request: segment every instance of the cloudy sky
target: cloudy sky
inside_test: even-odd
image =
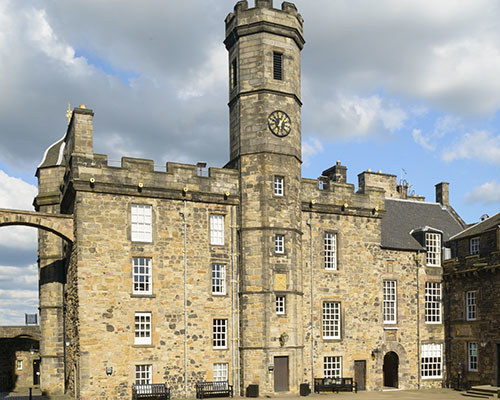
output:
[[[402,176],[412,185],[411,190],[434,202],[434,184],[449,181],[452,204],[467,222],[476,222],[483,213],[491,215],[500,211],[500,21],[500,1],[491,0],[295,0],[305,20],[306,46],[302,54],[303,76],[303,176],[315,178],[338,160],[348,167],[348,182],[357,183],[357,174],[369,168]],[[222,167],[228,159],[227,62],[224,45],[224,19],[237,0],[4,0],[0,0],[0,207],[30,209],[36,190],[34,173],[45,149],[65,133],[67,105],[85,104],[94,110],[94,152],[107,154],[114,163],[124,155],[154,159],[157,165],[164,165],[167,160],[194,163],[205,160],[212,166]],[[25,312],[37,312],[36,230],[13,228],[0,228],[0,324],[22,324]]]

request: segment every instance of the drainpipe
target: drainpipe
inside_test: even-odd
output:
[[[311,295],[310,302],[310,312],[311,334],[311,346],[310,350],[311,356],[311,386],[315,385],[314,384],[314,301],[313,290],[314,286],[313,271],[313,247],[312,224],[312,212],[311,210],[308,223],[309,227],[310,239],[310,297]]]
[[[183,215],[184,235],[184,371],[185,389],[184,387],[185,395],[185,399],[187,400],[188,394],[188,373],[187,344],[187,321],[188,317],[187,306],[187,216],[189,213],[187,209],[187,202],[188,201],[184,200],[184,207],[181,213]]]
[[[237,322],[236,326],[237,332],[237,384],[238,392],[241,396],[241,389],[240,391],[241,381],[241,366],[240,343],[240,272],[239,268],[240,264],[241,244],[241,235],[236,237],[238,239],[236,244],[237,248],[236,275],[236,302]],[[237,226],[239,226],[238,216],[237,219]],[[236,233],[238,234],[238,230]]]
[[[421,385],[421,357],[420,353],[421,349],[420,328],[420,293],[419,270],[420,265],[419,261],[419,257],[420,251],[417,251],[415,258],[416,265],[417,295],[417,360],[418,382],[417,386],[420,391]]]
[[[234,224],[234,215],[233,208],[231,205],[231,266],[230,283],[229,287],[231,291],[231,326],[232,346],[231,350],[232,354],[232,380],[233,388],[236,388],[236,353],[235,347],[237,344],[237,339],[235,336],[235,300],[234,295],[235,289],[234,285],[236,284],[234,270]]]

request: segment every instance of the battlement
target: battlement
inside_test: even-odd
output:
[[[235,202],[238,198],[239,189],[238,172],[234,170],[218,168],[208,168],[208,176],[199,175],[199,168],[195,165],[167,162],[165,171],[157,171],[153,160],[125,157],[121,158],[121,167],[108,165],[107,156],[99,154],[85,155],[73,154],[72,159],[72,167],[66,175],[62,191],[67,192],[70,186],[77,190],[149,197],[161,197],[186,200],[230,203]]]
[[[381,217],[385,209],[385,204],[384,189],[376,187],[366,187],[364,192],[355,192],[355,186],[352,184],[330,180],[326,181],[323,176],[318,179],[311,179],[303,178],[301,187],[302,205],[303,210],[308,209],[319,212],[326,212],[362,216]]]
[[[273,0],[255,0],[255,8],[249,8],[247,0],[242,0],[237,2],[233,12],[229,13],[225,20],[226,26],[226,38],[225,42],[227,49],[231,48],[239,36],[243,36],[263,31],[293,38],[296,42],[298,46],[302,49],[305,42],[303,38],[303,18],[298,12],[297,7],[293,3],[285,1],[281,4],[281,9],[273,8]]]

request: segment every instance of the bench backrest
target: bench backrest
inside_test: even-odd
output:
[[[200,382],[199,381],[198,386],[202,387],[205,390],[211,391],[215,391],[219,390],[222,391],[226,391],[230,388],[229,387],[228,381],[215,381],[211,382]]]
[[[132,387],[133,392],[137,394],[166,394],[168,390],[167,386],[164,384],[133,384]]]

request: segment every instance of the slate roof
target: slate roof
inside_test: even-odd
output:
[[[53,166],[60,165],[65,144],[64,140],[65,136],[47,148],[43,157],[42,161],[38,167],[39,168],[49,167]]]
[[[455,218],[450,210],[438,203],[434,203],[409,200],[385,199],[386,213],[382,220],[382,233],[381,246],[385,248],[405,250],[422,250],[423,248],[420,244],[409,232],[416,230],[433,230],[442,231],[443,235],[443,241],[449,240],[450,238],[463,230],[462,224]]]
[[[460,239],[473,236],[478,235],[489,230],[496,229],[497,226],[500,225],[500,212],[491,217],[479,222],[457,234],[450,239],[454,239],[452,240]]]

